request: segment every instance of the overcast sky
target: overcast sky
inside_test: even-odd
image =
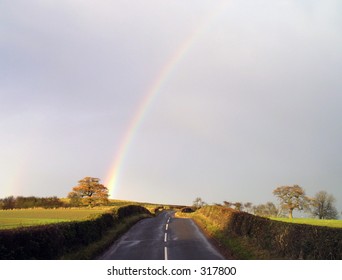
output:
[[[188,48],[177,62],[173,64],[135,131],[122,163],[117,186],[112,198],[161,203],[190,204],[197,196],[209,203],[220,203],[224,200],[260,203],[276,201],[271,192],[278,186],[300,184],[310,196],[323,189],[336,197],[338,210],[342,211],[342,2],[329,0],[237,0],[227,1],[205,0],[121,0],[9,1],[1,0],[0,8],[0,197],[11,195],[59,196],[65,197],[78,180],[86,176],[98,177],[105,183],[123,138],[137,109],[162,70],[187,41]]]

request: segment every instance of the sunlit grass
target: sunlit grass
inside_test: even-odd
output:
[[[34,208],[36,209],[24,209],[4,210],[0,210],[0,229],[7,229],[19,227],[33,226],[47,224],[80,220],[83,220],[95,215],[102,213],[114,208],[112,205],[111,207],[79,208],[68,208],[46,209]]]
[[[0,229],[8,229],[20,227],[35,226],[40,225],[53,224],[51,223],[67,222],[71,220],[61,219],[43,219],[15,218],[0,218]]]
[[[318,226],[322,226],[331,227],[342,228],[342,220],[324,220],[308,218],[295,218],[291,219],[287,218],[270,218],[273,220],[290,223],[303,224],[313,225]]]

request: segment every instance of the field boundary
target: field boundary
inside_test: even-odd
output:
[[[192,215],[195,220],[199,221],[199,225],[205,230],[209,231],[223,246],[231,247],[233,245],[232,251],[240,251],[236,258],[246,259],[252,259],[259,258],[258,253],[263,255],[262,259],[310,259],[321,260],[342,259],[342,228],[335,228],[298,224],[294,224],[272,220],[218,206],[207,206],[198,210]],[[246,256],[240,256],[244,248],[246,252]],[[257,251],[257,254],[252,253]]]

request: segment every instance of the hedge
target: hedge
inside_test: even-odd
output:
[[[119,208],[118,210],[98,215],[89,220],[54,224],[22,228],[4,230],[0,230],[0,259],[7,260],[25,260],[34,259],[45,260],[58,259],[64,254],[71,252],[100,239],[105,231],[113,227],[126,217],[139,214],[151,214],[146,208],[134,205],[130,205]]]
[[[333,259],[342,260],[342,228],[335,228],[298,224],[294,224],[277,221],[222,207],[209,206],[201,208],[198,212],[209,218],[211,222],[215,223],[225,234],[231,234],[237,236],[246,237],[261,247],[268,250],[282,259],[309,259],[324,260]]]

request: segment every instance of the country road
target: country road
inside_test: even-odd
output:
[[[162,213],[155,217],[145,219],[139,222],[120,238],[105,252],[98,259],[108,260],[112,259],[123,260],[220,260],[225,259],[208,241],[196,225],[191,219],[185,219],[175,218],[173,211],[168,211]]]

